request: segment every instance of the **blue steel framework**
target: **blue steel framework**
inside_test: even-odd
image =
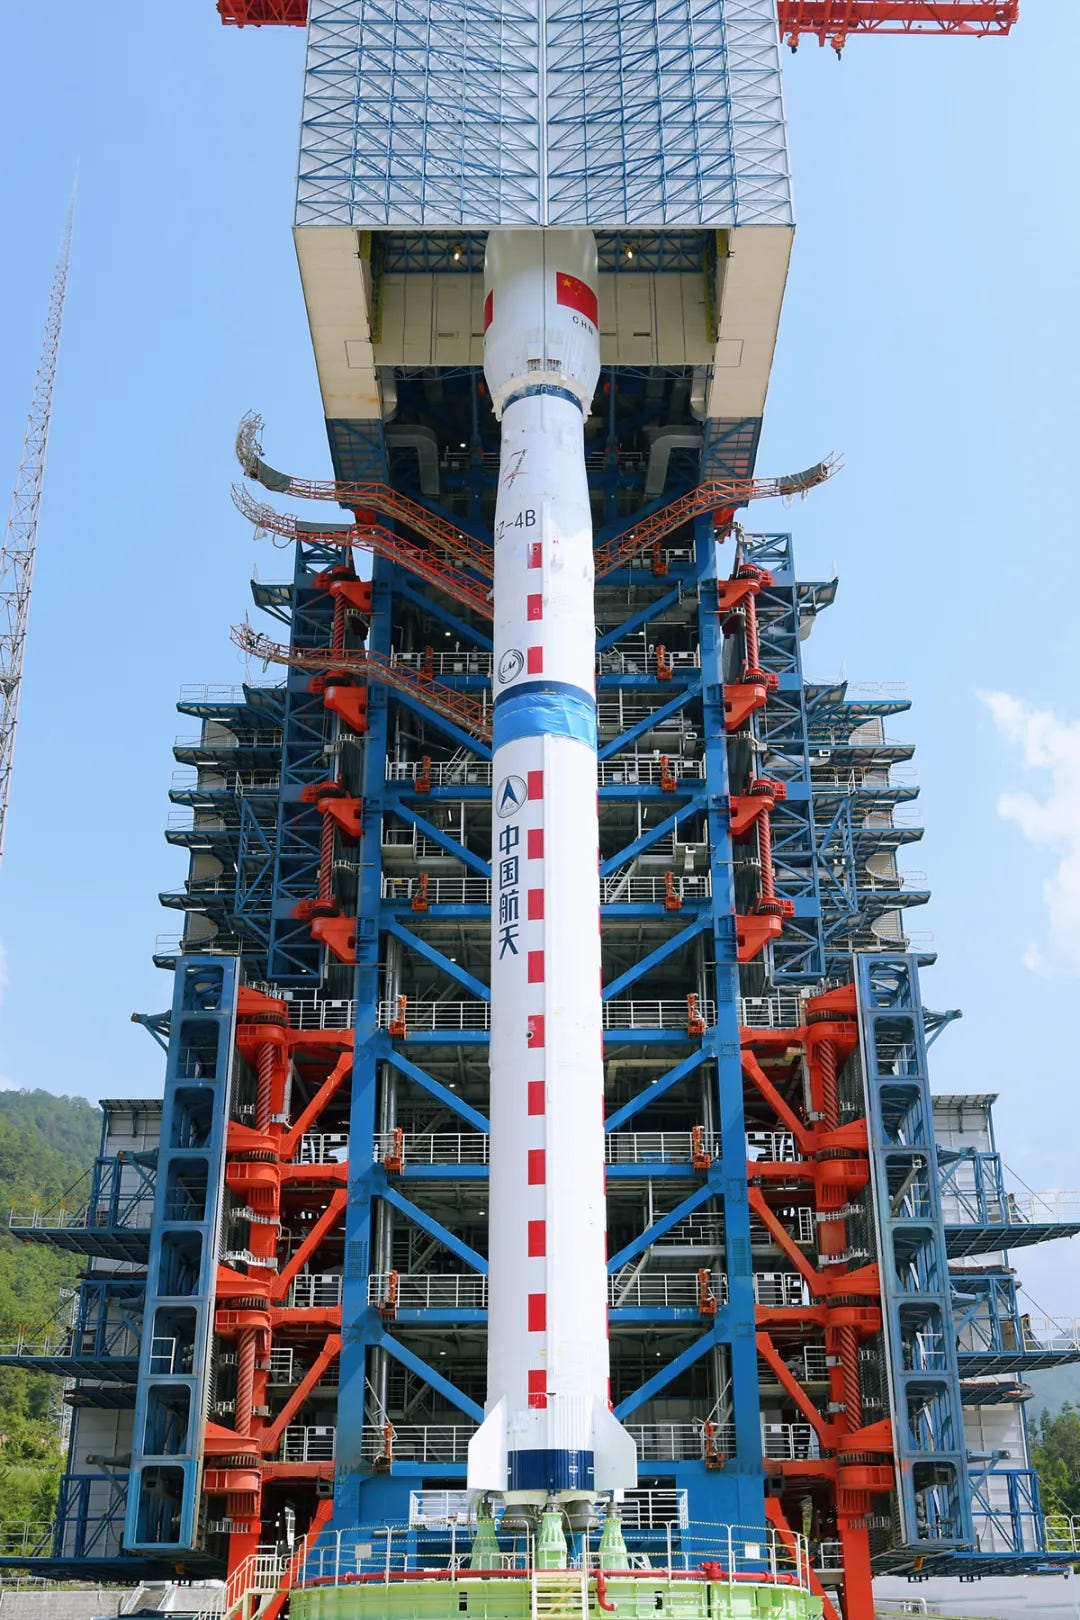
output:
[[[867,1116],[877,1215],[863,1208],[862,1253],[880,1242],[888,1355],[868,1341],[861,1393],[869,1411],[895,1411],[900,1495],[878,1495],[870,1521],[877,1568],[911,1569],[921,1556],[958,1570],[1020,1567],[1043,1554],[1037,1487],[1024,1458],[967,1457],[961,1405],[1016,1398],[1003,1378],[1077,1353],[1038,1346],[1020,1320],[1008,1265],[961,1275],[955,1261],[1076,1230],[1065,1222],[1022,1222],[1004,1192],[994,1151],[934,1150],[923,1028],[940,1029],[919,1007],[916,957],[884,953],[881,932],[903,949],[902,905],[926,895],[901,889],[893,854],[918,833],[890,813],[916,791],[890,773],[911,751],[886,739],[881,721],[902,703],[850,701],[843,689],[804,680],[798,634],[833,597],[833,584],[798,584],[786,536],[743,536],[720,545],[707,518],[663,551],[604,580],[597,596],[613,1395],[641,1450],[641,1492],[626,1515],[645,1546],[665,1517],[758,1523],[765,1491],[810,1493],[819,1541],[828,1538],[827,1448],[761,1349],[763,1321],[808,1401],[827,1414],[829,1367],[793,1242],[812,1277],[819,1262],[811,1205],[784,1179],[767,1221],[751,1210],[747,1181],[799,1157],[744,1076],[740,1047],[802,1027],[808,994],[857,974],[865,1033],[840,1079],[848,1117]],[[305,1458],[332,1429],[335,1524],[409,1519],[415,1492],[462,1489],[467,1437],[482,1414],[489,750],[423,704],[378,688],[335,687],[333,654],[362,643],[457,689],[482,694],[490,677],[486,627],[380,558],[365,594],[335,549],[303,541],[290,588],[261,596],[292,621],[295,646],[328,648],[327,678],[290,672],[285,686],[182,699],[204,722],[201,742],[177,745],[198,783],[173,789],[193,821],[169,834],[193,855],[189,884],[166,900],[189,913],[172,1017],[145,1020],[168,1048],[166,1115],[158,1153],[100,1159],[84,1213],[15,1224],[16,1234],[126,1265],[123,1278],[87,1282],[72,1341],[19,1363],[75,1376],[76,1434],[50,1566],[111,1572],[224,1562],[235,1521],[200,1488],[198,1425],[180,1421],[206,1398],[207,1358],[176,1359],[179,1318],[202,1334],[214,1291],[203,1266],[188,1265],[182,1288],[164,1277],[175,1231],[207,1248],[228,1196],[222,1159],[227,1090],[221,1043],[232,1016],[188,1003],[211,969],[284,995],[298,1042],[312,1025],[355,1030],[351,1102],[335,1121],[350,1144],[346,1210],[302,1264],[303,1299],[341,1309],[340,1391],[325,1379],[293,1411],[262,1488],[272,1498],[275,1469],[294,1463],[287,1505],[308,1516],[320,1487]],[[79,1421],[107,1404],[134,1411],[130,1468],[77,1465]],[[141,1368],[105,1355],[92,1313],[122,1285],[127,1322],[143,1288]],[[361,809],[355,842],[315,789],[333,780]],[[745,790],[751,776],[773,782],[768,852]],[[231,1356],[215,1341],[215,1412],[228,1422]],[[768,855],[784,927],[777,935],[759,905]],[[295,1382],[266,1389],[271,1424],[297,1393]],[[197,1091],[210,1111],[196,1135],[179,1126]],[[363,604],[335,627],[333,585]],[[307,910],[326,872],[328,824],[331,903]],[[769,679],[763,704],[745,677],[755,662]],[[961,1188],[946,1225],[938,1189]],[[282,1234],[278,1264],[289,1267],[298,1241]],[[304,1123],[303,1094],[290,1105],[289,1128]],[[973,1552],[972,1506],[985,1546]]]
[[[806,682],[799,644],[834,586],[797,582],[786,536],[719,536],[707,517],[600,584],[597,639],[613,1403],[638,1442],[642,1480],[624,1506],[628,1541],[646,1551],[684,1521],[757,1523],[778,1513],[884,1570],[1022,1568],[1045,1556],[1038,1493],[1015,1425],[1009,1447],[970,1445],[964,1407],[986,1434],[1017,1399],[1015,1373],[1080,1352],[1038,1343],[1018,1312],[1004,1249],[1078,1230],[1066,1220],[1023,1219],[1006,1194],[991,1143],[937,1151],[925,1047],[944,1022],[922,1010],[904,910],[928,896],[901,883],[895,853],[919,833],[893,816],[914,790],[893,774],[911,754],[883,729],[904,703],[852,701],[843,685]],[[490,751],[439,712],[439,690],[487,695],[491,644],[482,617],[381,557],[366,585],[339,550],[301,528],[292,582],[253,590],[318,674],[291,668],[282,687],[184,699],[204,731],[176,756],[196,772],[171,795],[193,815],[168,836],[191,853],[182,944],[156,953],[177,975],[172,1013],[142,1020],[168,1052],[161,1140],[132,1154],[115,1146],[112,1114],[84,1209],[13,1217],[16,1234],[81,1252],[93,1262],[70,1338],[3,1359],[74,1375],[75,1422],[50,1567],[83,1574],[232,1568],[280,1520],[315,1527],[424,1519],[424,1493],[461,1490],[467,1444],[484,1402]],[[368,0],[312,0],[297,223],[315,262],[317,225],[354,227],[377,365],[380,277],[478,271],[482,229],[498,223],[596,225],[606,275],[704,271],[705,346],[719,369],[718,288],[754,251],[746,234],[728,266],[726,231],[764,228],[778,311],[790,205],[773,0],[481,6],[429,48],[427,6],[398,4],[393,38]],[[607,365],[587,448],[599,544],[653,500],[753,465],[768,363],[726,416],[708,415],[692,364]],[[405,438],[373,416],[327,422],[337,477],[383,479],[488,539],[497,435],[473,356],[467,364],[394,366],[392,393]],[[363,646],[428,683],[410,696],[357,684],[348,656]],[[122,1281],[124,1319],[143,1335],[139,1372],[98,1323]],[[502,74],[498,139],[455,155],[453,142],[487,112]],[[436,450],[436,479],[417,488],[416,428]]]

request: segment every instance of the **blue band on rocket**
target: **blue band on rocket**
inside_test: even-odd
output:
[[[525,386],[509,395],[503,404],[503,415],[514,404],[528,398],[539,396],[549,396],[563,399],[573,404],[584,416],[584,411],[579,397],[568,389],[555,384],[536,384]]]
[[[555,681],[539,681],[521,684],[511,691],[499,695],[494,704],[493,729],[493,745],[495,749],[522,738],[544,735],[571,738],[595,751],[597,747],[597,727],[595,699],[580,687]]]

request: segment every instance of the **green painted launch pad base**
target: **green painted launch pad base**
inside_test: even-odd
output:
[[[605,1600],[614,1610],[600,1608],[594,1579],[589,1581],[587,1609],[576,1592],[570,1593],[556,1606],[551,1592],[541,1589],[534,1612],[531,1580],[475,1573],[454,1579],[413,1577],[406,1580],[373,1580],[346,1585],[328,1585],[295,1590],[290,1597],[290,1620],[462,1620],[534,1620],[534,1614],[542,1620],[680,1620],[754,1620],[765,1615],[774,1620],[815,1620],[822,1615],[822,1601],[796,1586],[761,1584],[748,1580],[667,1579],[666,1572],[658,1571],[655,1578],[646,1573],[620,1578],[617,1574],[606,1577]]]

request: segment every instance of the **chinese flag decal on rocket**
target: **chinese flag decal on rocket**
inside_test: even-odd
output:
[[[493,291],[489,291],[485,299],[483,313],[483,330],[486,333],[492,322],[493,316]]]
[[[558,273],[556,303],[568,307],[582,315],[594,325],[598,325],[598,302],[597,295],[587,283],[576,277],[566,273]]]

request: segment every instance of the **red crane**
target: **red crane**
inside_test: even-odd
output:
[[[777,0],[778,20],[783,41],[795,50],[803,36],[816,38],[821,45],[829,44],[839,53],[851,33],[1006,36],[1018,18],[1019,0]],[[239,26],[305,26],[307,19],[307,0],[217,0],[217,10],[224,24]]]

